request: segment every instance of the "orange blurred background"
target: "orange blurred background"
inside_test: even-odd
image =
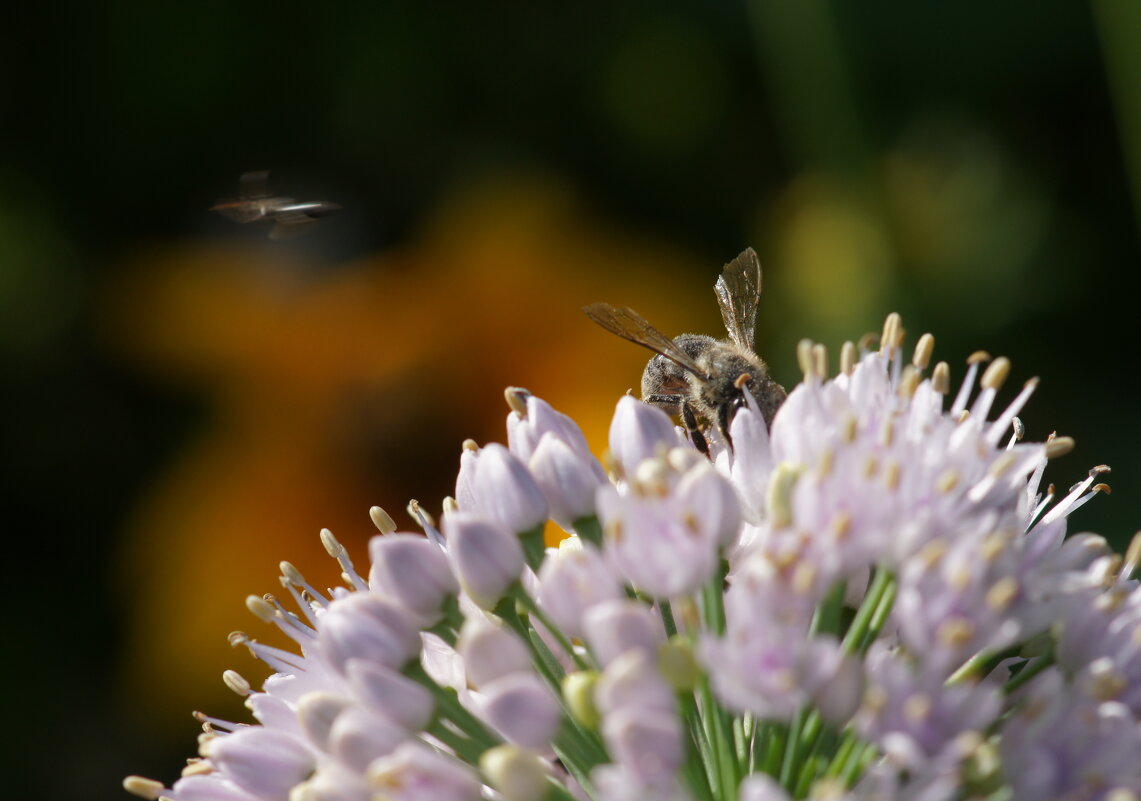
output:
[[[287,644],[245,613],[242,601],[249,592],[279,591],[277,561],[290,559],[322,587],[338,583],[339,569],[323,550],[316,532],[328,526],[361,561],[373,528],[366,514],[371,504],[387,508],[405,530],[418,530],[403,509],[415,497],[435,516],[445,495],[452,494],[462,440],[505,441],[503,388],[520,384],[558,404],[579,422],[600,454],[614,404],[625,386],[637,385],[645,355],[594,328],[578,309],[595,298],[646,298],[646,311],[671,329],[684,325],[685,295],[675,286],[667,293],[645,292],[643,285],[693,268],[693,257],[585,217],[565,190],[552,182],[519,180],[473,187],[446,202],[409,243],[306,279],[305,268],[259,245],[207,244],[148,250],[131,258],[109,286],[100,326],[114,349],[155,379],[190,389],[204,397],[208,408],[194,437],[151,482],[131,515],[119,565],[121,586],[147,603],[131,605],[124,677],[156,726],[167,713],[183,725],[187,708],[229,702],[217,677],[234,663],[260,670],[225,644],[225,632],[251,623],[253,636]],[[705,315],[716,308],[710,280]]]

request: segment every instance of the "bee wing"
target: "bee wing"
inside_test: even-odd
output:
[[[247,223],[262,219],[265,215],[265,211],[261,203],[255,200],[247,200],[245,201],[224,201],[212,206],[210,210],[218,212],[229,219],[239,223]]]
[[[239,199],[222,200],[209,209],[218,212],[229,219],[239,223],[247,223],[263,219],[267,212],[268,188],[268,171],[245,172],[239,179]]]
[[[280,204],[275,210],[275,218],[282,222],[307,222],[329,216],[341,209],[340,205],[326,201],[294,202],[290,199],[285,199],[291,202]]]
[[[727,331],[732,341],[750,351],[754,350],[756,316],[762,289],[761,268],[758,256],[752,248],[748,248],[725,266],[714,287],[718,302]]]
[[[638,313],[629,307],[618,308],[605,303],[595,303],[582,308],[589,318],[605,329],[618,336],[647,348],[671,360],[687,371],[703,379],[709,379],[708,374],[681,348],[670,338],[656,329]]]

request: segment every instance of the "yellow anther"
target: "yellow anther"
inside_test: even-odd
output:
[[[273,622],[277,614],[276,608],[262,597],[254,595],[249,595],[246,599],[246,606],[249,611],[264,622],[269,623]]]
[[[850,341],[845,341],[841,347],[840,358],[840,370],[842,374],[851,375],[855,368],[857,357],[857,350],[855,345]]]
[[[816,375],[822,379],[828,377],[828,355],[826,346],[818,343],[814,345],[812,349],[813,367]]]
[[[1016,579],[1011,576],[1005,576],[993,584],[986,594],[986,604],[992,610],[1000,612],[1007,610],[1018,596],[1020,588]]]
[[[813,356],[813,347],[814,343],[809,339],[801,339],[797,345],[797,356],[798,366],[806,381],[811,378],[815,371]]]
[[[532,395],[528,390],[518,387],[507,387],[504,391],[505,400],[510,408],[521,416],[526,418],[527,404],[527,399]]]
[[[1011,372],[1011,362],[1005,357],[999,357],[990,364],[985,371],[980,382],[981,386],[988,389],[999,390]]]
[[[929,333],[925,333],[919,339],[914,350],[911,364],[920,370],[925,370],[929,364],[933,351],[935,342],[933,335]]]
[[[947,362],[940,361],[936,365],[933,371],[931,380],[934,391],[941,395],[947,395],[950,390],[950,371]]]
[[[396,531],[397,527],[392,517],[382,508],[378,506],[372,506],[369,510],[369,516],[375,527],[383,534],[389,534]]]

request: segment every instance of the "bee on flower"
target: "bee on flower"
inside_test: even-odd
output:
[[[225,680],[253,712],[252,726],[205,717],[199,756],[172,785],[130,776],[126,789],[145,798],[179,801],[412,801],[420,799],[786,801],[790,799],[1141,798],[1141,667],[1136,634],[1141,629],[1140,538],[1122,558],[1092,533],[1067,536],[1067,517],[1105,488],[1101,465],[1063,494],[1041,486],[1047,463],[1074,447],[1066,436],[1030,441],[1017,417],[1038,386],[1031,378],[1001,407],[997,397],[1013,370],[1008,360],[974,353],[953,395],[948,362],[932,363],[934,339],[925,334],[907,354],[900,319],[892,314],[878,337],[843,346],[838,375],[829,375],[824,347],[805,341],[799,351],[802,379],[773,412],[743,382],[728,411],[670,419],[662,403],[622,397],[615,407],[607,454],[597,459],[574,421],[521,388],[508,389],[507,445],[464,443],[454,498],[445,499],[439,524],[416,502],[409,507],[422,532],[404,532],[379,508],[368,570],[359,571],[332,533],[321,532],[327,551],[340,565],[345,584],[322,592],[286,563],[281,581],[290,599],[250,597],[249,610],[293,639],[297,653],[269,647],[242,633],[232,638],[277,671],[258,691],[234,672]],[[568,534],[556,549],[545,547],[542,532],[550,519]]]

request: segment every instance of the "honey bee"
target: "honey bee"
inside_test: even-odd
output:
[[[783,387],[770,377],[767,366],[753,349],[756,316],[761,293],[761,267],[756,252],[750,247],[725,266],[714,287],[715,292],[729,338],[720,340],[707,335],[683,334],[671,339],[659,331],[632,309],[597,303],[584,307],[584,312],[596,323],[612,333],[654,351],[657,355],[650,359],[642,375],[642,400],[673,414],[680,414],[695,446],[704,453],[708,453],[708,443],[702,427],[715,426],[725,443],[732,447],[729,426],[737,409],[744,405],[746,391],[755,399],[768,426],[787,394]]]
[[[308,224],[330,215],[342,207],[337,204],[326,201],[299,202],[289,197],[272,197],[268,191],[268,170],[244,173],[240,179],[240,197],[236,200],[222,201],[209,208],[239,223],[248,223],[270,219],[274,224],[269,233],[271,239],[285,238],[306,230]]]

